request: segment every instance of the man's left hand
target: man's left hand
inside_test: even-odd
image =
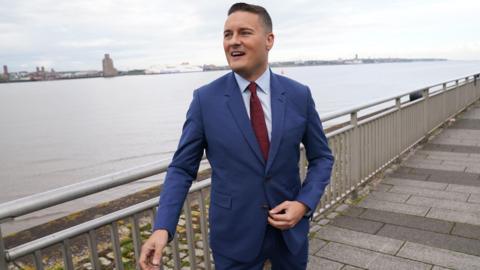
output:
[[[269,211],[269,215],[268,220],[269,224],[278,229],[285,230],[292,228],[297,224],[306,213],[308,211],[308,207],[304,204],[298,201],[285,201],[274,208]]]

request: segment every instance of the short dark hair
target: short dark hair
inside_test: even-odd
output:
[[[272,26],[272,22],[271,18],[269,14],[265,8],[261,6],[255,5],[240,2],[232,5],[228,11],[228,15],[230,15],[235,12],[240,11],[242,11],[257,14],[260,18],[264,24],[266,32],[272,32],[273,27]]]

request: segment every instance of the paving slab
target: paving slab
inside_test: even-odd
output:
[[[440,219],[448,221],[464,223],[480,226],[480,213],[463,212],[455,210],[451,210],[435,208],[433,208],[428,212],[427,217]]]
[[[452,231],[452,235],[456,235],[464,237],[469,238],[480,240],[480,226],[477,226],[468,224],[460,223],[456,223]]]
[[[460,116],[461,119],[480,119],[480,110],[471,110],[467,111]]]
[[[467,165],[467,168],[466,166],[465,172],[472,173],[480,173],[480,166],[477,165],[479,164],[474,164],[476,165]]]
[[[412,168],[433,169],[436,170],[442,170],[453,171],[464,172],[466,168],[466,166],[462,165],[454,165],[434,164],[423,164],[416,162],[408,162],[408,160],[404,165]]]
[[[457,210],[465,212],[473,212],[480,213],[480,203],[461,202],[443,199],[439,199],[420,196],[413,195],[408,199],[406,203],[409,204],[423,206],[428,206],[437,208],[453,210]]]
[[[476,119],[457,119],[453,125],[448,128],[453,129],[467,129],[480,130],[480,120]]]
[[[454,184],[449,184],[445,190],[446,191],[450,191],[461,192],[469,194],[471,193],[474,194],[480,194],[480,187],[475,187],[462,185]]]
[[[359,248],[337,243],[331,242],[319,251],[316,255],[325,258],[335,261],[366,269],[375,270],[429,270],[433,267],[431,265],[416,261],[397,257]]]
[[[463,270],[476,270],[480,269],[480,257],[444,249],[442,249],[415,243],[407,242],[402,248],[398,254],[398,256],[427,263],[449,268]]]
[[[308,270],[338,270],[343,269],[344,264],[343,264],[326,259],[314,256],[309,256],[308,260],[307,269]]]
[[[393,202],[402,203],[406,201],[411,196],[408,194],[402,194],[390,192],[373,191],[368,195],[371,197],[378,200],[388,201]]]
[[[361,215],[367,209],[363,208],[354,206],[351,206],[347,211],[342,213],[342,215],[353,217],[357,217]]]
[[[381,210],[389,211],[399,213],[415,215],[420,216],[425,216],[430,208],[428,207],[420,206],[406,205],[408,204],[390,202],[377,200],[372,198],[366,198],[356,206],[367,208]]]
[[[381,183],[373,187],[373,190],[377,191],[381,191],[385,192],[389,190],[394,186],[392,185]]]
[[[360,268],[348,265],[346,265],[340,270],[362,270],[362,268]]]
[[[474,139],[478,138],[480,134],[480,130],[468,129],[446,129],[442,131],[442,133],[445,137],[446,136],[454,137],[462,139]]]
[[[480,241],[478,240],[467,238],[459,236],[439,233],[404,227],[387,224],[379,231],[377,235],[405,241],[412,242],[459,252],[473,255],[480,256]]]
[[[435,266],[437,265],[433,266],[432,270],[453,270],[450,268],[446,268],[439,266]]]
[[[428,181],[413,180],[400,178],[396,178],[388,177],[381,182],[386,183],[393,185],[408,186],[424,188],[436,190],[444,190],[447,188],[448,184],[444,183],[440,183]]]
[[[348,216],[339,216],[333,220],[331,224],[335,226],[343,228],[372,234],[376,234],[380,228],[384,225],[384,223],[367,220]]]
[[[468,202],[480,204],[480,194],[471,194],[469,198],[468,197]]]
[[[320,250],[323,247],[327,244],[327,242],[318,238],[314,237],[310,239],[309,240],[309,254],[314,254]]]
[[[445,199],[466,202],[469,196],[468,194],[463,193],[459,192],[445,191],[435,190],[424,188],[415,187],[407,186],[394,186],[389,192],[408,194],[414,195],[418,195],[426,197]]]
[[[474,139],[459,139],[460,143],[460,144],[444,144],[446,143],[440,144],[430,143],[425,145],[422,149],[422,150],[433,151],[448,152],[455,153],[480,153],[480,147],[476,146],[477,144],[476,140]],[[467,143],[464,145],[460,145],[463,140],[464,141],[471,143]]]
[[[429,231],[448,234],[452,229],[455,223],[446,221],[430,218],[398,213],[391,212],[372,209],[368,209],[359,216],[360,218],[384,223],[413,228]]]
[[[476,154],[457,153],[445,152],[433,151],[419,150],[418,155],[427,155],[426,159],[433,159],[431,160],[439,159],[443,160],[462,161],[479,161],[479,159]]]
[[[328,225],[319,230],[315,236],[323,240],[340,243],[352,246],[358,247],[392,255],[396,254],[403,244],[403,241],[381,236],[355,231]]]

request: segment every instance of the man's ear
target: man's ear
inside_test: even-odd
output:
[[[274,34],[272,33],[268,33],[267,36],[266,43],[266,47],[267,51],[271,50],[272,46],[273,48],[274,40]]]

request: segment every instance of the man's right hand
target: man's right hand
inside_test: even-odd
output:
[[[139,261],[140,267],[144,270],[158,270],[160,267],[163,249],[164,249],[168,242],[168,231],[163,229],[155,230],[152,235],[147,240],[142,247],[140,256]]]

